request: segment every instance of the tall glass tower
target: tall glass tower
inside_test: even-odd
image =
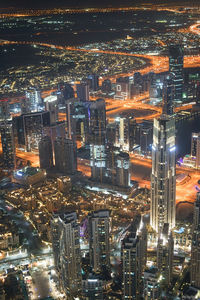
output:
[[[179,45],[171,45],[169,48],[169,72],[174,76],[172,77],[174,88],[174,100],[173,98],[174,104],[182,102],[183,84],[183,63],[184,57],[183,48]]]
[[[176,189],[176,183],[175,160],[175,122],[174,118],[169,116],[165,114],[162,114],[159,119],[154,119],[153,141],[152,150],[152,164],[151,187],[151,208],[150,221],[151,225],[155,231],[159,234],[162,232],[163,227],[165,223],[169,223],[169,231],[175,226],[175,211]]]

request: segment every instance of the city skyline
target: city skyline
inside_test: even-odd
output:
[[[34,1],[8,1],[5,8],[0,8],[0,226],[0,299],[55,300],[157,300],[200,299],[199,198],[200,188],[200,27],[199,23],[200,7],[194,3],[157,1],[114,1],[104,2],[80,1]]]

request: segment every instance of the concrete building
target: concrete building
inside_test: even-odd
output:
[[[193,227],[192,245],[191,250],[191,270],[190,274],[191,280],[191,285],[199,289],[200,289],[200,193],[197,193],[197,196],[196,201],[194,205]]]
[[[36,150],[38,150],[38,145],[41,138],[43,134],[44,127],[49,126],[50,126],[50,113],[47,111],[40,111],[42,112],[38,112],[27,114],[23,114],[19,116],[13,118],[13,127],[16,146],[23,148],[27,151],[30,152]]]
[[[159,119],[154,119],[153,139],[152,152],[152,164],[151,187],[151,202],[150,223],[153,228],[157,233],[161,234],[164,224],[168,222],[170,230],[175,227],[175,202],[176,188],[175,155],[175,120],[172,118],[170,118],[166,115],[162,115]]]
[[[40,168],[44,169],[48,169],[52,167],[53,167],[53,153],[52,144],[51,140],[49,136],[43,136],[39,143],[39,152]]]
[[[91,103],[89,107],[89,113],[88,111],[89,119],[89,132],[90,152],[90,156],[91,176],[92,180],[102,183],[105,179],[106,159],[105,145],[106,139],[106,118],[105,101],[102,99],[97,99],[96,101],[92,102]]]
[[[15,152],[15,146],[14,139],[12,122],[4,122],[0,124],[1,140],[2,147],[3,153],[3,163],[5,168],[9,170],[16,168],[15,167],[15,161],[16,157]]]
[[[120,152],[118,156],[117,154],[116,161],[116,185],[120,187],[127,188],[130,186],[130,169],[129,171],[130,163],[129,154],[125,152]]]
[[[99,89],[99,76],[97,74],[93,74],[88,76],[89,88],[93,91],[98,91]]]
[[[49,96],[44,98],[45,108],[45,110],[50,112],[50,124],[53,124],[57,122],[58,120],[58,100],[57,95],[51,95]]]
[[[36,90],[37,89],[27,90],[25,97],[26,97],[27,104],[27,106],[25,101],[24,106],[22,106],[22,113],[26,113],[37,112],[38,110],[38,108],[42,101],[41,95],[40,91]]]
[[[68,137],[72,139],[74,140],[72,141],[80,141],[82,145],[84,145],[88,144],[89,134],[89,117],[88,113],[90,104],[87,102],[83,102],[76,98],[72,99],[71,99],[66,102],[66,111],[67,127]]]
[[[46,178],[46,171],[38,168],[27,166],[23,168],[14,172],[13,173],[13,181],[22,185],[28,186],[43,182]]]
[[[125,238],[122,242],[122,250],[121,248],[122,262],[123,281],[122,285],[123,295],[123,299],[141,299],[142,293],[142,275],[146,265],[147,251],[147,234],[145,225],[143,223],[141,215],[136,217],[130,229],[130,233]]]
[[[104,268],[109,269],[110,269],[110,212],[107,210],[99,210],[93,212],[88,216],[89,230],[89,241],[90,261],[91,265],[93,268],[94,272],[100,272],[104,270]]]
[[[71,139],[58,137],[55,141],[54,145],[55,161],[55,166],[58,172],[60,172],[66,175],[71,175],[75,174],[77,167],[76,147],[76,146]]]
[[[88,279],[82,280],[82,288],[83,300],[103,300],[103,281],[96,276],[90,273]]]
[[[87,102],[85,101],[89,101],[89,84],[86,82],[81,82],[81,83],[76,85],[77,97],[78,99],[79,97],[80,101]]]
[[[75,212],[65,212],[67,213],[54,214],[51,223],[52,245],[55,265],[59,278],[61,288],[65,293],[69,299],[73,299],[81,294],[81,264],[80,241],[80,231],[77,219],[77,216]]]
[[[156,300],[160,299],[160,295],[161,291],[159,281],[160,274],[157,268],[156,267],[152,267],[145,270],[143,274],[143,287],[144,285],[143,294],[143,299],[146,300]]]
[[[121,148],[122,151],[129,151],[130,145],[129,139],[130,137],[130,131],[129,118],[124,117],[120,117],[115,121],[116,123],[116,137],[115,146]]]
[[[171,284],[173,267],[174,247],[174,240],[172,234],[172,233],[169,229],[169,224],[165,223],[161,234],[158,239],[157,248],[157,267],[162,277],[169,286],[170,282]]]

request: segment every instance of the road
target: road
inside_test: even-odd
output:
[[[149,64],[137,71],[144,75],[152,71],[158,73],[168,71],[169,65],[168,57],[157,55],[137,54],[122,52],[118,52],[106,50],[92,49],[82,49],[74,47],[68,47],[44,43],[28,42],[6,41],[1,41],[1,44],[36,44],[41,46],[48,47],[70,51],[107,54],[113,55],[128,56],[138,57],[148,59]],[[152,111],[153,112],[146,116],[136,117],[137,121],[156,118],[161,114],[161,108],[152,106],[147,102],[148,98],[148,93],[144,93],[132,99],[120,100],[106,99],[107,118],[112,122],[115,116],[125,111],[136,110],[140,109]],[[177,202],[184,201],[194,201],[196,190],[195,186],[197,181],[199,178],[199,172],[187,170],[185,171],[191,174],[191,179],[182,186],[177,186]],[[137,174],[137,166],[143,167],[148,169],[150,175],[151,163],[146,160],[136,159],[136,157],[131,156],[132,172],[132,178],[138,181],[140,185],[150,187],[150,182],[148,176],[141,177],[141,174]],[[200,55],[196,55],[192,56],[184,56],[184,67],[200,67]],[[33,166],[38,166],[38,155],[31,153],[25,153],[17,149],[17,156],[31,161]],[[79,163],[78,170],[82,171],[86,176],[90,176],[91,171],[89,166],[85,166]],[[119,74],[109,77],[113,83],[117,77],[133,75],[133,72],[129,73],[125,73]],[[198,23],[191,26],[189,30],[197,34],[200,33],[199,25]],[[176,108],[175,111],[191,108],[191,104]],[[65,118],[64,113],[59,115],[60,120]],[[46,91],[46,95],[48,95],[50,91]]]

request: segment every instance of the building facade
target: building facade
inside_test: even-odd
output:
[[[200,193],[197,193],[197,196],[196,201],[194,205],[193,227],[192,245],[191,250],[191,270],[190,274],[191,280],[191,285],[199,289],[200,289]]]
[[[80,239],[80,231],[77,219],[77,216],[75,212],[58,214],[53,216],[51,223],[52,246],[53,250],[54,260],[55,266],[59,277],[60,283],[61,288],[70,299],[74,299],[76,296],[80,296],[81,290],[81,266]]]
[[[39,143],[39,152],[40,168],[43,169],[47,169],[53,167],[53,153],[52,144],[51,140],[49,136],[43,136]]]
[[[172,118],[170,118],[166,115],[162,115],[159,119],[154,119],[153,139],[152,152],[152,164],[151,187],[151,202],[150,223],[152,227],[157,233],[161,233],[165,222],[169,224],[169,230],[175,227],[175,210],[176,188],[176,182],[175,159],[175,120]]]
[[[122,282],[123,295],[123,299],[141,299],[142,293],[142,275],[146,265],[147,253],[147,234],[145,225],[143,223],[141,216],[137,216],[134,221],[131,227],[129,235],[122,241],[122,250],[121,248],[122,261],[123,283]]]
[[[15,146],[14,139],[12,122],[4,122],[0,124],[1,139],[3,154],[3,161],[4,167],[8,169],[12,169],[15,168],[15,162],[16,158],[15,151]]]
[[[66,175],[74,175],[77,169],[77,161],[76,150],[76,146],[71,139],[59,137],[55,140],[54,146],[55,160],[55,166],[58,172],[60,172]]]
[[[96,272],[103,271],[104,267],[106,269],[110,269],[110,212],[107,210],[99,210],[93,212],[88,216],[89,226],[89,243],[90,259],[91,265],[93,268],[94,272]]]

